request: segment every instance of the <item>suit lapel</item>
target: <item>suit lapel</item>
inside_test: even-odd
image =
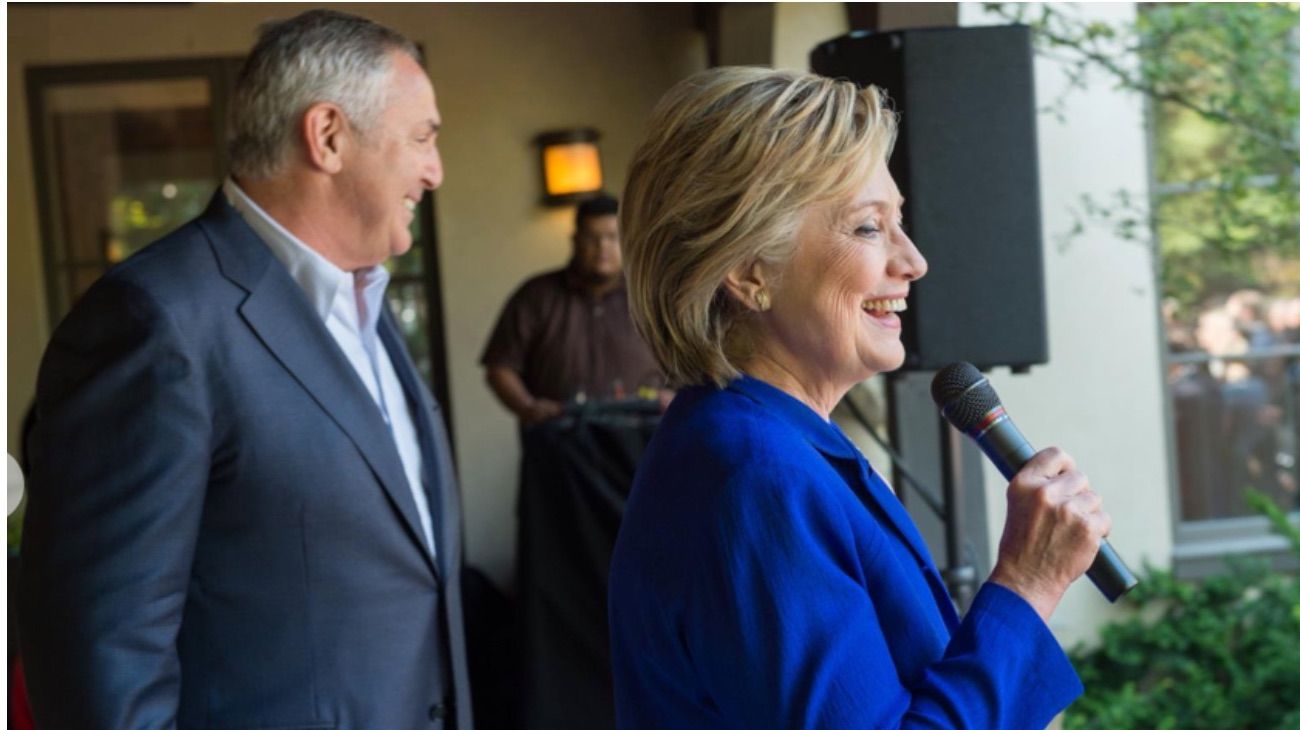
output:
[[[886,519],[888,526],[900,536],[908,548],[923,565],[932,563],[928,549],[910,517],[895,494],[884,481],[864,459],[858,458],[858,464],[860,479],[869,498],[879,506]]]
[[[208,233],[224,275],[249,292],[238,311],[262,343],[336,425],[349,437],[383,488],[412,539],[416,541],[429,566],[437,572],[426,547],[414,503],[391,432],[368,391],[299,287],[218,190],[200,223]]]
[[[463,609],[459,587],[461,558],[460,496],[442,411],[419,377],[418,371],[401,340],[399,331],[389,311],[385,309],[379,323],[379,334],[411,403],[422,450],[426,487],[437,548],[437,560],[443,581],[448,631],[449,655],[458,698],[460,723],[465,724],[468,720],[470,702],[467,680],[469,675],[467,650],[463,622]]]
[[[918,561],[936,601],[950,630],[954,629],[959,620],[950,595],[926,546],[913,521],[893,491],[884,480],[864,458],[858,458],[861,478],[871,499],[879,505],[889,524],[901,537]]]
[[[445,463],[450,455],[448,450],[438,448],[437,435],[441,433],[440,424],[435,424],[433,419],[441,417],[425,388],[421,384],[417,370],[402,341],[389,312],[386,308],[380,318],[378,328],[379,335],[401,384],[415,424],[422,455],[424,486],[428,499],[437,557],[438,568],[444,576],[451,563],[449,557],[453,548],[449,540],[449,530],[455,527],[448,524],[447,515],[458,514],[447,501],[454,496],[454,483],[449,480]]]

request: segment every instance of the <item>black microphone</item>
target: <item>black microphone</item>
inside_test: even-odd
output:
[[[1009,481],[1036,452],[1009,418],[996,393],[984,375],[970,363],[956,361],[936,373],[931,385],[932,398],[947,421],[971,438]],[[1104,538],[1098,553],[1086,574],[1112,604],[1139,583],[1137,579]]]

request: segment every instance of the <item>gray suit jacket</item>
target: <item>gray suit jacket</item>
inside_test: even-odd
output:
[[[406,728],[472,727],[459,578],[462,557],[459,498],[441,411],[419,379],[389,315],[380,320],[381,337],[405,386],[421,436],[438,559],[425,546],[397,449],[379,410],[297,284],[219,192],[203,216],[135,255],[102,278],[59,326],[44,357],[39,379],[30,494],[22,553],[21,625],[33,707],[41,728]]]

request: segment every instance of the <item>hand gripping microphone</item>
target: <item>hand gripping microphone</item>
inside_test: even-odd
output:
[[[936,373],[931,386],[931,393],[944,418],[953,426],[973,439],[1004,477],[1010,480],[1036,452],[1009,418],[992,386],[978,369],[966,362],[955,362]],[[1098,554],[1086,574],[1112,604],[1137,584],[1138,580],[1103,538]]]

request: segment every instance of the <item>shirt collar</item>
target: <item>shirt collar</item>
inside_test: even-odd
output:
[[[586,296],[589,288],[584,284],[582,276],[577,270],[576,264],[572,261],[564,268],[564,282],[567,288],[572,291]],[[617,281],[602,297],[603,298],[614,295],[625,287],[625,277],[621,273]]]
[[[366,303],[366,320],[358,323],[360,331],[364,333],[372,333],[376,331],[377,323],[384,304],[384,294],[390,278],[389,273],[382,265],[359,270],[353,274],[353,281],[354,293],[358,279],[361,283],[361,295]]]
[[[228,177],[223,184],[223,192],[231,205],[263,241],[307,295],[308,301],[323,321],[328,320],[335,298],[342,292],[350,298],[353,294],[354,275],[337,267],[295,236],[274,219],[244,192],[233,179]],[[371,289],[377,285],[381,296],[388,279],[387,270],[376,266],[373,271],[382,273],[368,277],[365,291],[369,311],[378,314],[377,300],[371,298]]]
[[[815,448],[827,455],[843,459],[857,460],[860,455],[857,449],[834,423],[823,419],[807,405],[780,389],[756,378],[743,374],[728,384],[727,389],[741,394],[771,410],[801,433]]]

